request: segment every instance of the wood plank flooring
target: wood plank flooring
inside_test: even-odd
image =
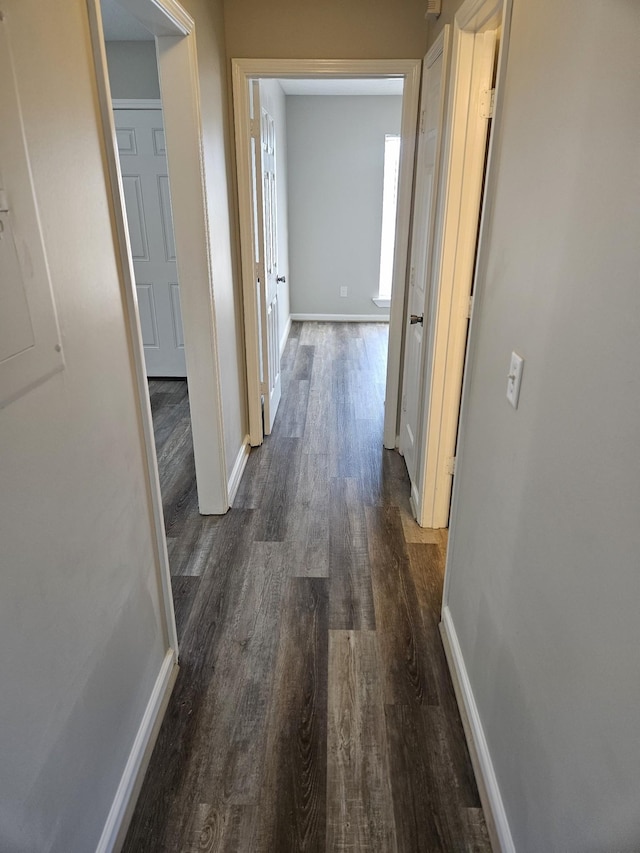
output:
[[[283,395],[273,434],[251,455],[233,508],[225,517],[198,516],[186,382],[150,381],[150,387],[180,646],[180,672],[123,849],[128,852],[215,853],[434,853],[452,851],[487,853],[491,848],[438,631],[446,539],[442,532],[421,530],[410,515],[408,480],[402,457],[381,447],[388,327],[380,324],[294,323],[283,359]]]

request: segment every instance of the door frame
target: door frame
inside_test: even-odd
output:
[[[242,281],[250,443],[254,446],[261,445],[263,438],[258,340],[258,309],[255,290],[255,267],[253,249],[253,227],[251,173],[251,134],[249,104],[249,81],[258,78],[359,78],[400,77],[404,80],[401,126],[401,147],[395,251],[391,302],[384,424],[384,447],[394,449],[397,445],[405,305],[405,290],[409,243],[415,143],[421,70],[421,60],[331,60],[234,58],[232,62],[233,95]]]
[[[226,475],[215,319],[211,282],[210,253],[202,151],[202,134],[194,21],[175,0],[119,0],[120,4],[155,35],[164,114],[167,157],[172,177],[172,202],[182,308],[199,505],[202,514],[224,513],[229,507]],[[148,496],[151,504],[155,556],[161,602],[164,613],[163,628],[168,646],[178,658],[178,643],[152,417],[119,162],[100,5],[100,0],[86,0],[94,60],[98,102],[102,123],[105,161],[109,178],[114,241],[121,281],[124,311],[127,323],[134,385],[137,398],[141,438],[146,466]]]
[[[477,37],[500,28],[503,35],[507,0],[467,0],[455,15],[452,29],[450,66],[437,203],[437,221],[441,226],[440,236],[436,224],[429,303],[429,327],[427,331],[422,384],[424,395],[421,422],[421,454],[418,464],[418,502],[414,508],[419,525],[430,528],[444,528],[449,525],[452,487],[465,357],[471,312],[470,297],[472,291],[479,230],[484,206],[481,190],[485,168],[489,171],[491,160],[491,135],[487,140],[486,121],[480,114],[480,79],[492,78],[496,49],[485,45],[478,51]],[[501,40],[497,47],[499,62],[503,45]]]

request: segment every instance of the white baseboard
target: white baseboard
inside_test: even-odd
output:
[[[291,328],[292,319],[291,315],[289,315],[283,334],[280,341],[280,356],[282,357],[288,338]]]
[[[296,321],[336,322],[389,322],[389,314],[295,314],[291,314],[291,320]]]
[[[502,798],[474,696],[449,608],[444,606],[440,626],[444,648],[453,683],[479,791],[481,801],[494,853],[516,853]]]
[[[179,669],[173,649],[168,649],[146,708],[125,767],[102,833],[96,849],[96,853],[112,853],[121,849],[126,835],[136,802]]]
[[[410,496],[410,506],[414,517],[417,523],[420,525],[420,516],[421,512],[420,501],[420,497],[417,489],[415,485],[411,481]]]
[[[247,434],[244,439],[235,461],[234,465],[228,480],[228,493],[230,507],[233,503],[250,453],[250,439]]]

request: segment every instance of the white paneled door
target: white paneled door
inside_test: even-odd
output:
[[[418,491],[418,473],[423,395],[422,383],[423,369],[423,347],[425,330],[428,326],[428,309],[431,261],[433,252],[434,223],[436,200],[437,172],[443,117],[443,103],[444,68],[443,39],[439,39],[425,59],[423,73],[416,169],[416,179],[411,247],[409,288],[400,436],[400,450],[403,454],[411,482],[412,496],[415,503]]]
[[[115,109],[114,114],[125,201],[147,372],[149,377],[186,377],[186,367],[174,238],[162,112],[158,109]]]
[[[265,435],[271,434],[281,394],[277,275],[277,236],[275,152],[276,143],[274,119],[260,102],[259,82],[254,80],[252,95],[252,132],[255,227],[256,231],[254,242],[256,250],[257,294],[259,307],[261,375],[263,406],[263,426]]]

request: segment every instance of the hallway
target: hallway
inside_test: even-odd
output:
[[[421,530],[410,517],[408,480],[402,457],[381,447],[388,326],[381,324],[294,323],[283,358],[283,395],[273,434],[250,457],[233,509],[224,517],[198,516],[185,382],[150,382],[150,386],[180,645],[180,672],[123,849],[130,851],[270,853],[345,851],[416,853],[491,850],[438,629],[446,540],[440,532]]]

